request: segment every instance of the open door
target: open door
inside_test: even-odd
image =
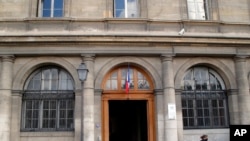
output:
[[[145,71],[139,68],[129,65],[131,66],[124,66],[115,68],[108,73],[104,79],[102,86],[103,90],[102,97],[102,140],[105,141],[155,141],[154,106],[153,84],[150,78]],[[128,76],[130,79],[129,91],[126,90],[126,83]]]
[[[155,134],[154,127],[154,114],[153,97],[147,94],[146,95],[142,94],[135,94],[129,96],[129,100],[125,98],[125,99],[118,98],[116,93],[116,95],[108,95],[110,96],[104,95],[103,98],[103,105],[102,103],[103,111],[103,140],[106,141],[118,141],[116,140],[123,141],[154,141]]]

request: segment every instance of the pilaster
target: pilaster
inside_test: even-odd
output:
[[[95,121],[95,140],[97,141],[101,141],[102,139],[101,140],[102,132],[102,117],[101,119],[102,115],[101,116],[102,112],[102,91],[104,90],[100,89],[95,89],[94,91],[95,93],[94,95],[95,99],[94,97],[95,101],[95,106],[94,110],[95,116],[94,115]]]
[[[1,80],[0,87],[0,124],[0,140],[3,141],[10,141],[11,117],[11,97],[12,91],[11,93],[12,83],[12,78],[13,74],[12,73],[14,60],[14,56],[12,55],[2,55],[4,56],[0,56],[2,59],[1,70],[2,68],[0,75]]]
[[[248,78],[248,74],[246,66],[246,58],[249,56],[236,56],[235,58],[236,76],[236,80],[238,88],[238,100],[239,116],[240,124],[250,124],[250,102],[249,87]]]
[[[155,103],[156,115],[156,119],[155,124],[156,122],[156,129],[157,127],[156,132],[157,130],[156,135],[158,140],[156,141],[164,141],[164,116],[163,97],[163,90],[161,89],[155,89],[154,92],[156,102]]]
[[[164,121],[165,140],[163,141],[178,141],[177,132],[177,127],[176,110],[175,92],[174,86],[174,82],[173,63],[173,55],[162,55],[162,67],[163,85],[163,99],[164,113],[164,117],[165,123]],[[169,118],[170,111],[168,111],[168,108],[170,105],[175,106],[174,109],[175,109],[172,114],[176,114],[171,116],[174,116],[174,118]]]
[[[176,113],[177,117],[177,127],[178,141],[183,141],[183,122],[182,107],[182,103],[181,96],[182,90],[180,89],[175,89],[176,101],[176,109],[177,115]]]
[[[94,54],[82,54],[82,59],[83,63],[85,63],[88,70],[89,70],[87,78],[85,82],[84,83],[82,99],[83,97],[83,101],[83,139],[85,141],[93,141],[95,140],[94,133],[95,132],[94,127],[95,127],[94,122],[94,61],[95,57]]]

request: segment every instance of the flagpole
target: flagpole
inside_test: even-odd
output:
[[[130,85],[130,71],[129,64],[128,62],[127,72],[125,85],[125,89],[127,94],[129,93]]]

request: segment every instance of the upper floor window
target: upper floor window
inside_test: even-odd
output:
[[[49,67],[41,68],[34,72],[28,79],[25,85],[25,90],[22,99],[22,125],[21,127],[22,131],[57,131],[74,130],[74,102],[75,100],[73,79],[66,71],[60,68],[51,66],[53,67]]]
[[[188,15],[189,19],[198,20],[205,20],[209,19],[209,0],[187,0],[188,11]]]
[[[228,116],[227,97],[224,83],[222,79],[216,72],[209,68],[201,66],[197,66],[192,68],[187,71],[185,76],[182,82],[183,87],[182,96],[182,104],[183,122],[184,128],[218,128],[227,127],[229,121]]]
[[[138,0],[114,0],[114,17],[119,18],[138,18],[140,14]]]
[[[42,17],[63,17],[64,15],[64,0],[39,0],[39,11],[40,9],[39,16]]]

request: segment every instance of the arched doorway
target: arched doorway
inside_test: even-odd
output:
[[[146,72],[139,68],[134,66],[121,66],[113,69],[106,75],[102,84],[103,91],[102,98],[102,133],[104,141],[117,141],[115,140],[124,141],[154,141],[155,137],[154,114],[154,107],[153,84],[151,79]],[[130,79],[130,86],[127,92],[126,87],[127,75]]]

